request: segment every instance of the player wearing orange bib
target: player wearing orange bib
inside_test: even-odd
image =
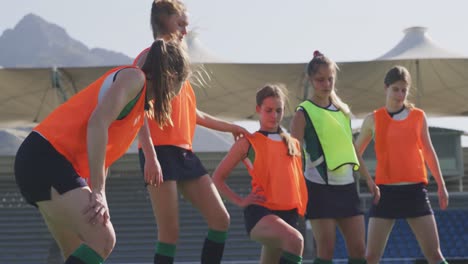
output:
[[[171,118],[173,123],[169,125],[159,126],[151,122],[145,124],[140,133],[140,160],[158,229],[157,236],[157,242],[153,262],[160,264],[173,263],[176,252],[176,246],[179,235],[179,207],[178,203],[179,191],[201,214],[208,224],[208,232],[203,244],[200,262],[214,264],[221,262],[229,224],[229,215],[216,189],[212,183],[211,178],[199,159],[192,150],[192,143],[196,124],[212,129],[225,132],[230,132],[237,136],[248,131],[236,125],[209,115],[197,109],[195,94],[188,80],[183,86],[180,92],[171,100],[172,112]],[[177,0],[157,0],[152,4],[151,17],[151,23],[154,37],[164,39],[176,38],[182,40],[187,33],[188,19],[184,4]],[[142,66],[146,59],[146,54],[144,50],[135,61],[135,65]]]
[[[178,43],[167,43],[161,39],[154,42],[149,52],[147,62],[141,70],[133,66],[123,66],[111,70],[55,110],[29,134],[18,150],[15,161],[15,175],[18,186],[27,202],[37,207],[58,244],[68,264],[86,264],[103,263],[113,249],[115,242],[115,233],[110,219],[105,190],[106,173],[109,166],[126,152],[143,124],[145,118],[145,103],[155,101],[155,104],[150,104],[146,114],[162,125],[170,121],[170,100],[187,77],[189,67],[185,53]],[[144,76],[150,77],[147,83]],[[171,63],[160,63],[167,61]]]
[[[242,138],[235,143],[213,174],[213,181],[222,195],[235,204],[243,208],[247,232],[251,239],[262,244],[261,263],[302,263],[303,243],[303,237],[297,229],[298,217],[304,215],[307,203],[307,190],[303,176],[301,155],[299,142],[283,132],[280,125],[283,116],[286,97],[280,87],[275,85],[268,85],[258,91],[256,99],[257,103],[256,110],[260,120],[260,131]],[[242,197],[229,188],[225,182],[232,170],[241,160],[245,164],[252,178],[252,189],[249,195]]]
[[[365,118],[356,145],[362,154],[370,141],[374,138],[377,163],[375,181],[380,186],[381,198],[378,204],[372,205],[370,212],[366,256],[369,264],[379,263],[384,251],[389,235],[396,219],[401,218],[406,219],[414,234],[429,264],[446,263],[440,249],[438,233],[434,216],[427,194],[426,186],[428,182],[426,168],[426,163],[437,181],[439,201],[441,209],[446,209],[448,205],[448,195],[435,151],[432,145],[425,115],[421,109],[416,108],[406,100],[411,82],[411,77],[407,69],[401,66],[396,66],[387,72],[384,82],[386,105]]]

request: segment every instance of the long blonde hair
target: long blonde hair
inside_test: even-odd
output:
[[[265,99],[269,97],[279,98],[285,105],[287,100],[287,91],[284,85],[280,84],[267,84],[256,92],[256,104],[260,107]],[[279,126],[279,133],[283,141],[286,145],[288,149],[288,155],[293,156],[300,156],[300,151],[294,141],[290,135],[286,133],[282,130],[281,126]]]
[[[315,51],[312,60],[308,63],[307,70],[307,74],[309,78],[315,75],[318,71],[321,66],[327,66],[334,70],[335,77],[339,69],[338,66],[335,62],[318,51]],[[330,94],[330,98],[333,105],[334,105],[341,111],[348,116],[352,116],[351,115],[350,107],[345,103],[341,99],[336,93],[336,89],[334,86]]]

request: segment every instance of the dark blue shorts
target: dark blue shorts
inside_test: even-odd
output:
[[[426,187],[424,183],[416,183],[418,184],[398,185],[379,185],[381,197],[379,203],[376,205],[372,205],[368,216],[373,217],[395,219],[400,219],[424,216],[433,214],[433,213],[427,193]]]
[[[253,204],[248,206],[244,210],[244,218],[246,230],[249,236],[251,231],[260,220],[265,216],[273,214],[276,215],[293,227],[297,229],[298,227],[298,214],[296,209],[288,210],[271,210],[265,207],[258,205]]]
[[[356,184],[354,183],[343,185],[328,185],[315,183],[308,180],[306,180],[309,198],[308,199],[307,209],[305,217],[306,219],[310,219],[333,218],[331,219],[350,217],[363,214],[359,196],[357,190]]]
[[[165,145],[163,146],[154,146],[162,171],[164,181],[172,180],[177,181],[190,180],[198,178],[209,173],[205,169],[200,160],[192,151],[181,148],[176,146]],[[140,167],[143,173],[144,171],[145,158],[141,147],[139,150]]]
[[[87,186],[86,181],[77,174],[72,165],[65,157],[55,150],[55,148],[44,138],[36,132],[32,131],[26,138],[19,148],[15,158],[14,170],[16,182],[20,190],[26,201],[32,205],[37,207],[37,202],[51,199],[51,186],[61,194],[77,188]]]

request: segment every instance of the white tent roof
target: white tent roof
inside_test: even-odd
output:
[[[438,47],[428,36],[424,28],[416,27],[405,30],[406,35],[397,45],[378,60],[359,62],[339,63],[340,70],[337,81],[338,94],[348,104],[355,115],[362,116],[383,105],[383,79],[386,72],[397,63],[408,68],[412,76],[416,104],[430,114],[437,115],[468,115],[468,59],[464,57],[454,58],[455,54]],[[233,120],[250,119],[255,116],[255,92],[266,83],[285,83],[289,90],[289,103],[286,110],[286,116],[292,116],[297,105],[307,96],[308,89],[305,73],[306,63],[270,64],[208,63],[210,54],[196,38],[196,34],[187,38],[192,50],[192,55],[202,57],[204,62],[203,82],[193,82],[199,109],[213,115]],[[39,122],[61,103],[64,97],[68,98],[100,76],[111,67],[85,67],[81,68],[61,68],[57,70],[62,84],[59,90],[51,82],[54,71],[46,68],[36,69],[0,69],[0,123],[19,120]]]
[[[468,115],[468,57],[441,48],[428,36],[426,27],[413,27],[404,30],[405,36],[394,48],[375,60],[369,61],[340,63],[337,84],[339,94],[351,107],[352,112],[358,116],[362,116],[379,107],[383,106],[385,102],[383,81],[386,73],[392,66],[401,65],[408,69],[412,78],[412,82],[409,99],[419,107],[423,109],[430,115]]]
[[[442,48],[434,42],[427,32],[427,28],[423,27],[410,27],[403,31],[405,34],[402,40],[393,48],[383,55],[377,58],[376,60],[391,60],[414,59],[418,59],[425,58],[423,59],[444,58],[458,58],[467,57],[447,50]]]

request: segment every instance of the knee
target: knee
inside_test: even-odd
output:
[[[90,245],[93,249],[95,249],[98,254],[105,259],[110,255],[115,245],[116,241],[116,236],[113,228],[111,224],[108,224],[104,226],[98,231],[97,231],[94,237],[97,239],[93,240],[89,240],[85,242]]]
[[[359,259],[360,259],[364,258],[366,254],[366,250],[364,241],[348,246],[348,254],[350,258]]]
[[[297,254],[298,255],[302,255],[304,244],[304,239],[302,235],[299,231],[295,230],[294,231],[289,233],[287,237],[284,241],[283,248],[286,251]]]
[[[215,219],[213,219],[208,221],[209,228],[216,230],[225,231],[229,229],[230,223],[230,216],[227,210],[223,210],[223,211],[217,214]]]
[[[304,246],[304,239],[301,233],[300,232],[296,232],[298,233],[294,236],[294,242],[293,242],[296,248],[300,249],[301,253],[303,252]]]
[[[228,212],[227,213],[227,209],[224,214],[222,216],[220,220],[220,223],[223,230],[228,230],[228,229],[230,225],[230,216]]]
[[[106,258],[109,256],[113,249],[115,245],[116,241],[116,237],[115,232],[113,228],[106,228],[106,230],[104,233],[102,245],[103,245],[103,257]]]
[[[115,240],[111,241],[107,241],[107,242],[102,249],[101,256],[104,258],[102,259],[107,259],[113,250],[113,249],[115,245]]]

